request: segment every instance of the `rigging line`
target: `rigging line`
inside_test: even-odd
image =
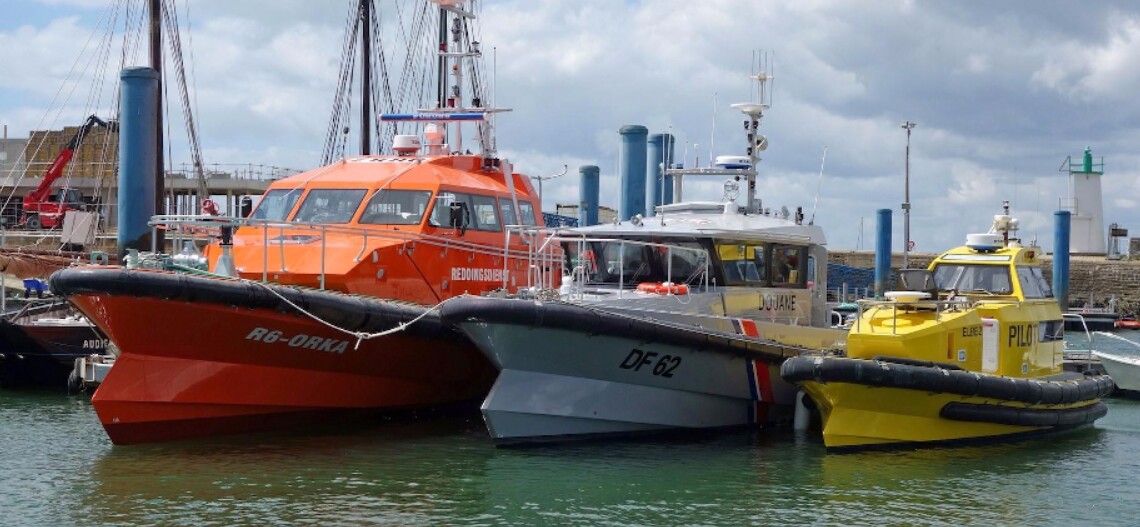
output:
[[[89,35],[87,40],[56,92],[48,108],[52,108],[60,98],[72,75],[75,71],[86,51],[103,25],[103,20],[112,18],[115,11],[115,6],[111,4],[103,13]],[[26,160],[35,159],[44,150],[47,137],[46,132],[33,149],[33,143],[29,139],[20,155]],[[26,162],[23,167],[9,195],[4,201],[2,210],[7,210],[10,203],[16,199],[16,192],[21,182],[27,177],[32,167],[32,162]],[[50,110],[47,110],[41,117],[36,126],[36,130],[48,130],[45,126]],[[66,99],[60,106],[55,119],[51,121],[50,127],[54,128],[66,105]],[[72,88],[72,94],[79,84],[77,81]]]
[[[342,125],[346,124],[347,114],[349,110],[345,107],[348,103],[347,99],[350,95],[351,72],[354,66],[357,24],[361,7],[359,2],[350,6],[346,15],[344,37],[342,44],[342,52],[338,77],[338,84],[334,95],[332,108],[325,146],[322,155],[322,165],[329,165],[337,156],[339,150],[343,154],[341,143],[348,140],[341,135]]]
[[[192,25],[192,19],[190,15],[190,4],[189,0],[184,0],[187,23],[186,31],[188,36],[188,46],[190,53],[190,61],[191,65],[190,74],[190,85],[196,88],[192,91],[193,95],[193,107],[195,115],[201,115],[200,108],[198,104],[196,85],[196,64],[194,56],[194,51]]]
[[[378,82],[375,78],[375,72],[380,72],[386,70],[385,52],[383,47],[382,28],[380,21],[380,14],[373,6],[369,23],[370,27],[371,43],[370,48],[372,52],[370,58],[371,70],[374,74],[369,94],[374,112],[371,123],[365,123],[371,128],[375,148],[373,152],[377,154],[384,152],[387,141],[382,135],[383,127],[377,115],[385,112],[386,104],[390,101],[390,97],[385,97],[385,86],[383,82]],[[386,78],[382,74],[381,79]]]
[[[58,124],[59,120],[72,96],[77,89],[80,83],[78,79],[73,81],[73,76],[80,77],[92,63],[89,59],[86,67],[79,71],[79,66],[87,51],[91,46],[96,34],[100,31],[98,23],[88,35],[88,37],[64,78],[49,104],[47,108],[55,108],[59,105],[54,118],[49,121],[48,117],[50,110],[45,113],[37,124],[37,128],[41,130],[54,129]],[[45,134],[33,154],[32,159],[40,153],[48,136]],[[25,159],[28,159],[27,152],[32,143],[29,142],[24,151]],[[110,6],[104,13],[103,18],[112,10]],[[71,89],[65,93],[65,89],[70,83]]]
[[[325,139],[325,143],[322,154],[322,164],[328,164],[327,160],[331,158],[336,149],[335,145],[339,134],[340,126],[340,120],[339,109],[341,102],[341,92],[343,88],[344,67],[344,63],[348,47],[347,36],[349,32],[349,26],[346,25],[342,42],[341,60],[338,66],[337,87],[334,93],[329,118],[329,125]],[[346,24],[350,24],[357,9],[351,7],[348,11]]]
[[[163,15],[169,41],[170,53],[174,64],[183,116],[191,152],[191,157],[197,182],[197,188],[199,203],[209,198],[209,192],[203,170],[203,163],[201,152],[200,140],[191,106],[185,74],[185,69],[181,44],[181,37],[174,0],[164,0]]]
[[[98,80],[89,98],[89,110],[83,114],[100,114],[98,108],[108,76],[115,39],[115,33],[114,29],[118,22],[122,9],[115,9],[112,15],[107,17],[104,33],[104,37],[100,46],[96,60],[97,68],[93,78]],[[104,131],[101,136],[105,139],[100,146],[100,163],[94,172],[94,184],[92,200],[93,204],[102,204],[109,200],[111,187],[105,183],[115,174],[114,163],[107,163],[108,158],[117,160],[117,147],[111,140],[111,133]],[[118,115],[119,93],[119,83],[115,82],[111,91],[111,100],[108,113],[104,114],[110,119],[116,119]]]
[[[825,145],[823,148],[820,171],[818,179],[817,190],[810,219],[808,225],[814,225],[814,220],[822,187],[822,183],[824,172],[825,161],[826,161],[827,146]]]

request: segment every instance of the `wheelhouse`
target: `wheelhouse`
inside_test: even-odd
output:
[[[287,221],[309,224],[349,224],[385,226],[409,226],[448,227],[500,233],[506,225],[538,226],[536,208],[530,201],[518,200],[518,215],[509,196],[487,194],[469,190],[427,189],[396,189],[385,187],[371,191],[367,189],[319,188],[270,189],[251,213],[250,219],[270,221]]]
[[[655,237],[624,237],[620,239],[588,240],[581,242],[565,242],[563,246],[566,269],[580,268],[586,272],[587,284],[622,284],[631,288],[642,282],[668,282],[691,285],[698,284],[707,268],[711,282],[718,285],[764,288],[808,289],[815,278],[815,257],[809,254],[808,246],[772,242],[699,238]],[[622,243],[626,240],[637,243]]]

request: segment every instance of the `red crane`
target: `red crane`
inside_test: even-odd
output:
[[[96,126],[104,127],[113,132],[118,130],[117,121],[105,121],[92,114],[59,153],[34,191],[24,198],[20,224],[30,229],[53,228],[60,226],[66,212],[70,210],[80,210],[84,204],[83,194],[77,189],[69,188],[61,188],[56,196],[51,195],[52,184],[59,178],[88,133]]]

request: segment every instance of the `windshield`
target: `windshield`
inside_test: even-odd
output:
[[[302,203],[294,219],[298,222],[323,224],[346,223],[350,221],[364,197],[366,190],[362,189],[316,189],[309,192]]]
[[[995,294],[1011,294],[1012,290],[1009,267],[1002,265],[954,264],[937,264],[934,269],[934,280],[938,289],[943,291],[956,290],[960,292],[979,292]]]
[[[431,191],[409,190],[397,190],[383,189],[376,192],[365,208],[360,219],[360,224],[414,225],[420,223],[427,208],[431,195]]]
[[[614,241],[593,241],[583,244],[568,242],[563,245],[568,269],[581,268],[586,271],[590,283],[596,284],[607,283],[616,284],[621,282],[631,288],[641,282],[670,282],[692,284],[698,283],[707,269],[707,251],[697,241],[679,240],[668,240],[671,247]],[[651,243],[660,243],[659,239]]]
[[[296,189],[279,189],[269,190],[262,198],[257,207],[252,213],[250,217],[257,220],[284,221],[293,208],[304,189],[298,188]]]

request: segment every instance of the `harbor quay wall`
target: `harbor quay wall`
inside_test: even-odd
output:
[[[1070,256],[1070,277],[1069,288],[1070,306],[1081,306],[1087,301],[1093,304],[1107,304],[1109,298],[1115,296],[1119,310],[1123,312],[1140,312],[1140,260],[1108,260],[1101,256]],[[874,251],[838,251],[829,251],[829,262],[854,267],[872,269],[874,265]],[[926,268],[937,255],[933,253],[909,253],[909,268]],[[1052,255],[1044,255],[1040,258],[1043,273],[1052,284],[1053,260]],[[893,253],[891,260],[892,273],[902,267],[902,253]],[[833,289],[841,284],[828,284]]]

